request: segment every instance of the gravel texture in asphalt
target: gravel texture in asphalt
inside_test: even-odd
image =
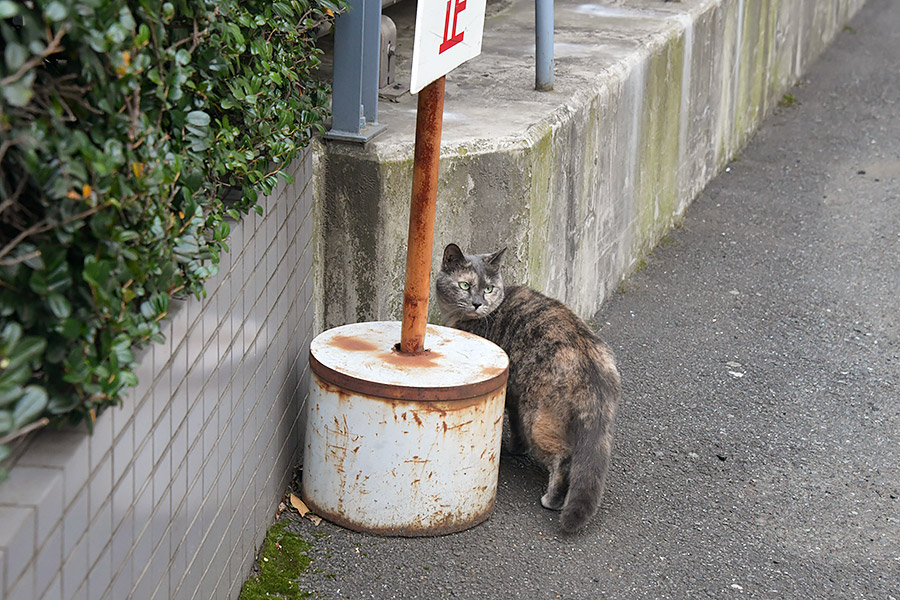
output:
[[[315,544],[312,567],[299,583],[320,598],[430,599],[435,598],[859,598],[900,599],[900,5],[893,0],[871,0],[762,126],[744,151],[706,189],[643,266],[630,277],[592,322],[617,354],[624,387],[608,489],[598,516],[581,535],[560,536],[556,514],[539,506],[546,475],[531,461],[503,455],[496,508],[490,520],[463,533],[428,539],[377,538],[303,520],[292,527]]]

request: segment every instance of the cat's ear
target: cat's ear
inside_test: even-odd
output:
[[[455,267],[463,264],[466,262],[463,254],[459,247],[455,243],[450,243],[445,248],[443,253],[442,270],[449,272]]]
[[[503,248],[489,255],[486,259],[486,263],[492,267],[495,270],[499,269],[501,262],[503,256],[507,249],[506,247]]]

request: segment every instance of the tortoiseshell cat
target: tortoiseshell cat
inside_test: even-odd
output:
[[[457,245],[449,244],[444,251],[441,271],[436,278],[436,295],[446,324],[487,338],[506,350],[510,360],[506,404],[511,430],[512,452],[530,451],[550,472],[547,491],[541,498],[542,506],[561,511],[561,527],[566,532],[580,530],[596,512],[603,494],[610,458],[614,418],[620,393],[620,378],[611,352],[580,318],[563,304],[524,286],[504,287],[500,271],[500,263],[505,249],[490,254],[464,255]]]

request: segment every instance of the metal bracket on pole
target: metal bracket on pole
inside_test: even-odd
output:
[[[352,0],[349,10],[339,15],[335,21],[334,67],[332,99],[332,128],[324,134],[327,139],[357,142],[366,142],[387,127],[377,122],[378,87],[381,19],[381,0]]]
[[[554,0],[535,0],[536,63],[535,89],[541,91],[549,91],[553,89],[554,79]]]

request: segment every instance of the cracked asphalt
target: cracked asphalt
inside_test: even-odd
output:
[[[562,537],[553,514],[539,506],[545,476],[530,462],[503,456],[496,510],[488,521],[463,533],[428,539],[377,538],[303,520],[291,527],[315,543],[312,568],[299,582],[317,598],[429,599],[434,598],[779,598],[900,599],[900,6],[892,0],[871,0],[794,89],[735,160],[704,191],[640,269],[592,320],[617,354],[624,386],[608,490],[598,516],[581,536]]]

